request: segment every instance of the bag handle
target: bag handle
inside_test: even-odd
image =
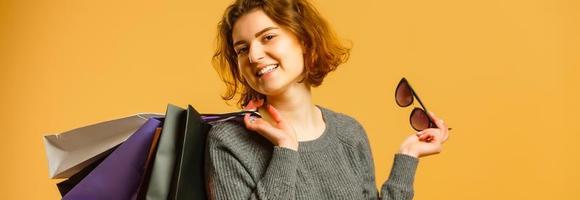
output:
[[[209,123],[215,123],[225,121],[236,118],[237,117],[242,117],[247,114],[249,114],[253,116],[261,118],[261,114],[260,113],[256,111],[242,110],[243,111],[234,112],[219,114],[201,114],[201,117],[204,122]]]

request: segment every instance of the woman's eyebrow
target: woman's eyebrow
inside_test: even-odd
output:
[[[254,36],[257,37],[266,32],[274,29],[279,29],[279,27],[269,27],[262,29],[263,30],[257,32]],[[243,42],[245,41],[242,40],[234,42],[234,47],[238,45],[245,43]]]

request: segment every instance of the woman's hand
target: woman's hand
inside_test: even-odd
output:
[[[447,127],[442,120],[438,118],[431,112],[429,112],[429,115],[438,128],[432,128],[426,129],[408,137],[404,140],[400,148],[400,153],[412,156],[417,158],[431,155],[440,153],[442,150],[442,144],[448,139],[449,135]]]
[[[271,104],[266,105],[266,109],[271,117],[273,122],[273,125],[264,119],[251,116],[247,113],[244,117],[244,122],[247,129],[254,131],[258,133],[267,139],[271,142],[276,146],[288,148],[297,151],[298,149],[298,142],[297,137],[293,128],[283,119],[281,115]],[[250,101],[244,109],[247,110],[253,110],[262,106],[263,101]]]

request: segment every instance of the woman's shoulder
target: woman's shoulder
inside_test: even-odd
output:
[[[230,120],[226,121],[219,122],[212,124],[210,131],[209,129],[208,138],[211,139],[222,139],[234,137],[242,134],[247,131],[247,130],[242,122],[237,121],[233,120]]]
[[[323,107],[319,106],[322,112],[327,124],[327,126],[331,126],[332,131],[336,133],[337,137],[343,142],[349,144],[347,145],[355,146],[361,142],[361,139],[366,140],[367,136],[365,131],[361,123],[355,118],[345,113],[334,111],[328,108]]]
[[[243,122],[235,120],[214,123],[207,136],[205,153],[207,158],[213,162],[227,163],[228,162],[238,162],[253,174],[259,174],[264,171],[267,166],[271,156],[273,147],[267,140],[257,133],[247,130]],[[232,159],[224,159],[227,158],[234,158]]]
[[[241,150],[250,146],[263,146],[268,144],[262,136],[247,129],[242,121],[234,120],[229,120],[227,121],[220,122],[213,124],[207,135],[207,143],[213,146],[219,145],[227,148],[231,150],[240,148]]]
[[[323,116],[326,122],[329,122],[338,127],[343,128],[362,128],[361,124],[358,120],[351,116],[347,114],[340,112],[334,111],[328,108],[320,106],[318,106],[321,110],[323,114]]]

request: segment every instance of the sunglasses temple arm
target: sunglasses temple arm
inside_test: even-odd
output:
[[[423,104],[418,95],[417,95],[412,87],[408,82],[407,80],[407,85],[408,85],[410,89],[412,94],[417,100],[422,108],[426,113],[429,117],[430,125],[428,125],[432,128],[439,128],[433,121],[430,116],[427,109],[426,108]],[[448,130],[452,130],[452,128],[448,128]]]
[[[413,95],[417,100],[421,106],[422,108],[426,113],[429,117],[430,125],[431,128],[439,128],[433,121],[430,116],[427,109],[426,108],[423,104],[419,97],[415,92],[409,83],[407,82],[408,85],[411,90],[411,91]],[[452,130],[452,128],[448,128],[448,130]]]
[[[425,112],[427,112],[428,115],[428,110],[426,108],[423,104],[421,100],[414,90],[409,83],[407,83],[409,87],[411,90],[411,92],[413,95],[417,100]]]
[[[424,105],[419,97],[415,92],[414,90],[409,83],[407,83],[409,87],[410,88],[413,95],[417,100],[424,111],[425,111],[429,118],[430,127],[433,128],[439,128],[433,121],[431,118],[427,109]]]

